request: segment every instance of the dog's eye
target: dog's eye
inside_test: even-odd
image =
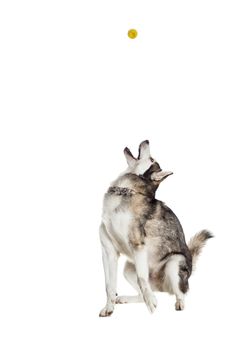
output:
[[[154,160],[152,157],[151,158],[150,156],[150,160],[153,164]]]
[[[185,266],[181,266],[180,268],[180,272],[183,276],[184,278],[188,278],[188,270]]]

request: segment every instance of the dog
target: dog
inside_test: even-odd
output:
[[[154,291],[167,292],[176,296],[175,310],[184,310],[184,299],[189,287],[188,281],[200,253],[207,239],[214,237],[209,231],[203,230],[194,236],[187,245],[182,227],[176,215],[161,201],[155,199],[156,192],[161,182],[173,173],[169,171],[163,171],[157,161],[151,158],[149,141],[145,140],[139,146],[139,153],[136,159],[128,148],[123,149],[127,161],[128,167],[110,186],[104,197],[103,205],[102,222],[100,226],[100,238],[102,249],[102,255],[105,277],[107,300],[105,307],[101,310],[99,316],[104,317],[109,316],[113,313],[115,304],[119,304],[144,301],[151,313],[155,310],[157,303]],[[117,296],[117,271],[118,259],[121,254],[125,255],[128,259],[125,265],[124,272],[125,279],[138,291],[136,296]]]

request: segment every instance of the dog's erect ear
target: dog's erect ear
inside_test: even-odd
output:
[[[160,171],[158,172],[153,172],[151,175],[151,180],[155,181],[160,183],[161,182],[169,176],[173,174],[173,172],[169,171]]]
[[[124,150],[124,154],[126,158],[128,166],[133,167],[136,163],[136,159],[132,154],[128,147],[127,146]]]
[[[149,142],[150,141],[146,140],[142,142],[141,142],[139,146],[139,150],[138,159],[148,159],[150,156],[150,151]]]

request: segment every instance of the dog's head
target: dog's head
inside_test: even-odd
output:
[[[155,183],[156,184],[160,184],[164,179],[173,174],[171,171],[163,171],[160,166],[150,154],[150,149],[149,142],[150,141],[146,140],[140,143],[139,148],[138,156],[136,159],[132,154],[128,147],[124,148],[124,152],[128,165],[128,172],[141,176]]]

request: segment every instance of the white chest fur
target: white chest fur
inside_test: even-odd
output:
[[[125,210],[122,206],[122,197],[120,196],[113,195],[108,197],[104,200],[103,214],[102,218],[108,232],[108,233],[112,240],[114,244],[120,253],[123,253],[129,256],[131,255],[131,249],[129,243],[129,232],[132,221],[132,214],[129,210]]]

